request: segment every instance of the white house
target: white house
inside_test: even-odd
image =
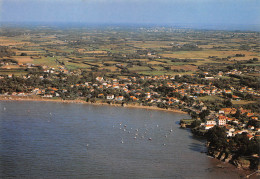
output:
[[[207,122],[206,120],[205,129],[207,130],[215,126],[216,125],[216,121],[214,120],[208,120]]]
[[[206,125],[216,125],[216,121],[214,120],[208,120],[207,122],[206,120]]]
[[[146,94],[146,98],[151,98],[151,93],[150,92],[146,92],[148,93],[144,93]]]
[[[113,100],[114,99],[114,95],[107,95],[107,99],[109,100]]]

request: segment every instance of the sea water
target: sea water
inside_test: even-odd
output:
[[[205,140],[200,138],[194,137],[188,129],[180,129],[178,124],[180,119],[189,117],[188,115],[163,111],[117,107],[82,104],[78,104],[47,102],[42,102],[0,101],[0,178],[120,178],[185,178],[190,179],[203,178],[220,179],[241,178],[241,172],[230,164],[226,164],[215,159],[211,158],[206,155]]]

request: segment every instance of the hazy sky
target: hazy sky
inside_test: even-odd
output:
[[[165,24],[187,24],[191,23],[198,24],[240,24],[244,25],[253,24],[260,24],[260,0],[0,0],[0,22],[70,22],[93,23],[132,23]]]

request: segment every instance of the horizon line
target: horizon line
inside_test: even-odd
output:
[[[31,26],[62,26],[60,25],[67,27],[67,25],[73,25],[70,27],[81,26],[116,26],[127,26],[131,27],[132,26],[139,26],[139,27],[143,26],[150,27],[148,26],[155,27],[164,27],[171,28],[169,27],[176,28],[186,29],[207,30],[214,30],[235,31],[260,31],[260,24],[244,24],[216,23],[212,24],[204,23],[125,23],[119,22],[115,23],[97,22],[70,22],[58,21],[54,22],[40,21],[26,21],[22,22],[14,21],[0,21],[0,28],[3,26],[20,26],[18,27]]]

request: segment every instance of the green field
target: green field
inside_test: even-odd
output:
[[[245,105],[254,103],[258,103],[256,101],[252,101],[240,100],[241,101],[236,100],[232,100],[232,104],[237,105]]]
[[[201,101],[209,101],[213,102],[218,101],[223,101],[223,99],[217,96],[214,95],[210,96],[199,97],[197,98]]]
[[[214,65],[219,68],[224,67],[231,66],[237,63],[238,61],[249,67],[260,67],[260,61],[255,61],[252,63],[245,63],[246,60],[260,57],[260,49],[256,44],[258,33],[250,33],[241,35],[237,32],[220,32],[214,31],[206,33],[202,31],[189,30],[173,31],[166,28],[162,31],[155,32],[142,30],[124,29],[112,29],[106,28],[97,30],[91,29],[70,29],[70,31],[50,29],[47,31],[38,27],[37,32],[30,29],[25,29],[26,33],[33,32],[31,36],[16,35],[21,33],[21,29],[17,29],[18,34],[13,28],[14,33],[11,35],[0,37],[0,45],[6,46],[10,47],[10,51],[15,53],[7,58],[12,58],[23,64],[29,63],[56,68],[60,64],[55,61],[57,59],[61,62],[66,63],[64,67],[71,71],[81,69],[90,71],[93,66],[95,71],[102,71],[106,70],[109,73],[117,73],[120,71],[145,75],[160,75],[167,74],[171,75],[182,74],[190,74],[200,72],[199,67],[203,66]],[[241,50],[241,46],[248,46],[249,50]],[[27,53],[27,56],[21,56],[22,53]],[[231,38],[235,33],[237,38]],[[214,38],[208,38],[210,34]],[[185,45],[189,47],[185,49]]]

